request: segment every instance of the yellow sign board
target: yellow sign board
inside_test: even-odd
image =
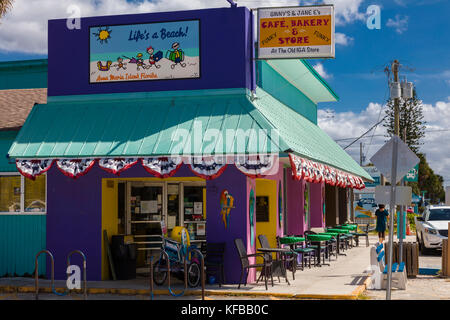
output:
[[[334,8],[331,4],[321,6],[297,7],[269,8],[264,8],[258,9],[258,58],[262,59],[291,58],[334,58]]]

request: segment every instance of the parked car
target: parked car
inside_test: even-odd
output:
[[[423,213],[422,216],[415,217],[416,229],[416,238],[422,253],[426,253],[430,249],[442,249],[442,240],[448,238],[448,224],[450,221],[450,206],[428,206]]]

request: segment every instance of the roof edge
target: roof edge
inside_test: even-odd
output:
[[[139,99],[147,99],[151,98],[166,99],[195,97],[218,96],[227,96],[234,95],[238,96],[247,95],[247,96],[251,94],[250,90],[246,88],[232,88],[228,89],[212,89],[190,90],[165,91],[143,92],[121,93],[96,94],[61,96],[47,96],[47,103],[70,102],[102,101],[108,100]]]
[[[334,91],[331,87],[323,78],[311,65],[309,62],[303,59],[300,59],[300,60],[309,70],[315,77],[329,92],[334,98],[335,96],[336,101],[339,101],[340,98],[339,97]]]

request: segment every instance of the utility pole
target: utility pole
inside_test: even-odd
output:
[[[364,165],[363,164],[363,144],[364,143],[360,142],[360,166]]]
[[[391,193],[390,206],[391,214],[390,212],[389,235],[389,244],[388,267],[388,274],[386,296],[386,300],[391,300],[392,275],[393,253],[393,244],[394,222],[396,210],[396,196],[397,165],[398,149],[398,145],[395,139],[393,146],[393,151],[391,181]],[[399,97],[394,97],[394,137],[399,135]],[[399,82],[399,77],[398,72],[399,68],[399,64],[398,60],[394,60],[391,69],[393,73],[394,82],[397,83]]]

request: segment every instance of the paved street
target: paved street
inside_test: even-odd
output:
[[[337,260],[332,258],[330,264],[319,267],[306,268],[302,271],[297,271],[293,280],[292,273],[288,272],[289,285],[282,278],[280,283],[275,277],[273,288],[269,283],[269,291],[265,290],[263,283],[251,284],[242,287],[239,291],[236,285],[225,285],[220,288],[216,285],[206,285],[205,290],[206,299],[216,300],[287,299],[385,299],[386,294],[384,290],[365,290],[365,284],[368,277],[370,247],[362,245],[345,251],[346,256],[339,256]],[[151,300],[147,279],[135,279],[127,281],[93,281],[88,284],[89,293],[88,300]],[[393,290],[391,299],[418,299],[422,300],[437,299],[450,299],[450,279],[445,279],[430,275],[418,275],[417,278],[409,278],[406,290]],[[0,278],[1,300],[34,300],[34,280],[30,278]],[[154,300],[165,300],[169,299],[184,300],[201,300],[201,293],[200,288],[194,291],[190,288],[183,297],[173,297],[167,293],[167,286],[155,287]],[[419,261],[420,268],[440,269],[441,259],[439,252],[433,254],[421,255]],[[74,293],[66,296],[58,296],[47,291],[40,294],[40,300],[83,300],[83,295]],[[39,282],[41,288],[49,287],[49,281],[43,279]],[[61,289],[64,285],[64,281],[56,281],[56,287]],[[173,288],[175,292],[180,292],[182,286],[174,284]],[[370,240],[371,245],[376,242],[376,237],[371,235]],[[410,237],[408,241],[414,241],[414,237]]]

